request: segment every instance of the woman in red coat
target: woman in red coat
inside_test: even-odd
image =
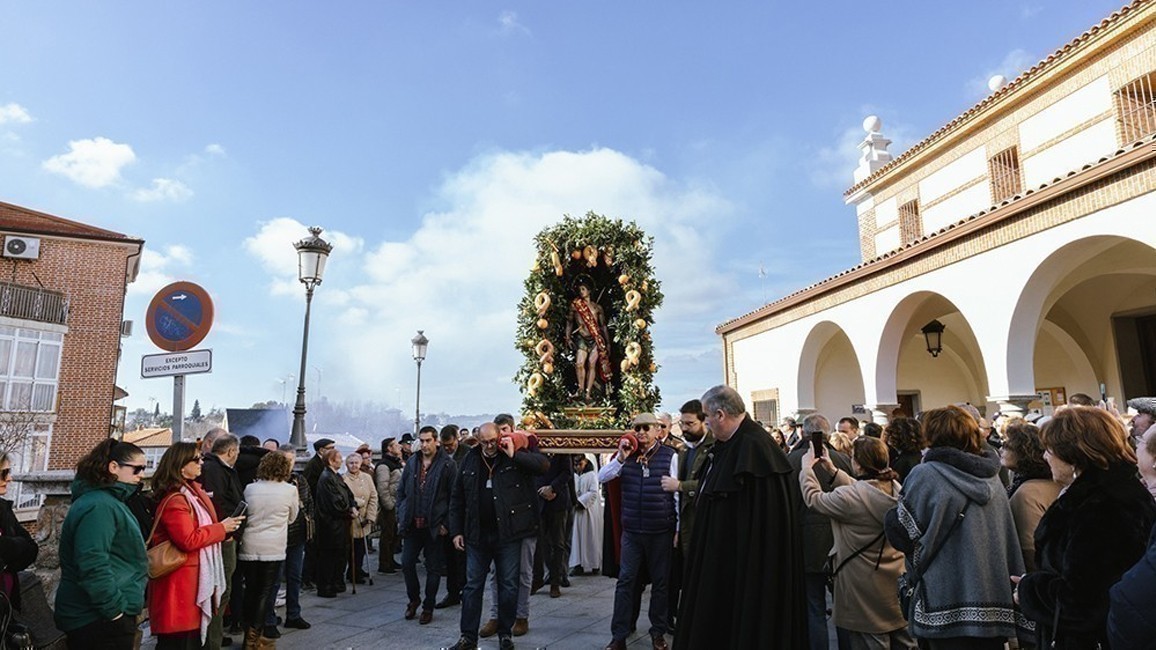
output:
[[[239,527],[244,517],[229,518],[217,522],[211,498],[194,480],[200,475],[202,461],[197,444],[189,442],[178,442],[169,447],[160,460],[152,480],[157,502],[155,528],[150,547],[168,541],[187,554],[186,562],[174,572],[151,581],[148,597],[151,633],[157,637],[157,650],[202,648],[209,622],[215,610],[222,606],[220,599],[225,590],[226,580],[220,546],[226,535]]]

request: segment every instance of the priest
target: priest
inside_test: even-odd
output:
[[[674,650],[688,650],[708,647],[731,648],[806,648],[808,644],[802,550],[801,514],[795,510],[799,487],[785,455],[774,443],[770,436],[746,414],[743,400],[735,390],[723,385],[709,389],[701,399],[708,427],[717,441],[696,478],[700,479],[696,519],[683,588],[683,596],[674,639]]]

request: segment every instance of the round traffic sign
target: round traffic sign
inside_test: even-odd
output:
[[[146,314],[146,330],[153,343],[162,349],[170,351],[182,351],[190,349],[202,341],[210,331],[213,318],[213,306],[211,298],[203,288],[193,283],[181,281],[170,284],[159,291],[151,301]]]

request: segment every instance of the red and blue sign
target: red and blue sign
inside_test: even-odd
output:
[[[210,331],[214,314],[212,300],[203,288],[193,283],[181,281],[170,284],[159,291],[152,300],[146,313],[146,330],[153,343],[162,349],[170,351],[183,351],[191,349],[202,341]]]

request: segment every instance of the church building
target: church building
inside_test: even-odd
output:
[[[854,183],[843,196],[857,216],[862,261],[859,265],[720,325],[727,382],[754,405],[754,416],[765,420],[817,411],[834,418],[856,413],[860,419],[884,422],[897,411],[911,415],[946,404],[968,402],[986,413],[1047,409],[1077,392],[1113,398],[1121,408],[1127,398],[1156,394],[1156,106],[1156,1],[1137,0],[1093,27],[1011,81],[993,77],[990,95],[894,159],[880,119],[869,116]]]

